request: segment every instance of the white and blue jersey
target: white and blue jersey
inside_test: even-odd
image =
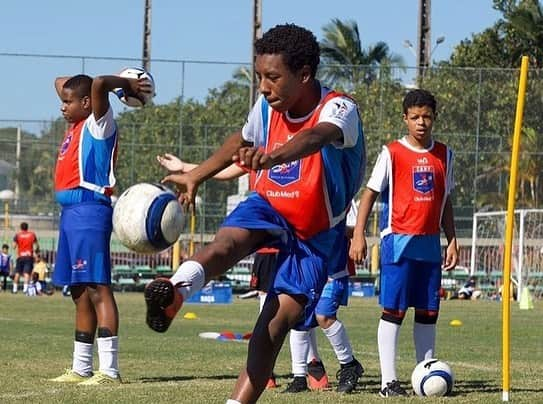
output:
[[[73,285],[94,283],[99,284],[111,284],[110,241],[112,230],[112,210],[110,197],[115,183],[113,168],[115,163],[118,132],[111,107],[104,116],[97,120],[92,113],[86,120],[77,123],[69,128],[60,147],[55,174],[55,185],[56,199],[63,206],[59,228],[59,240],[53,282],[58,285]]]
[[[71,126],[67,131],[59,150],[55,172],[55,191],[57,202],[63,206],[95,200],[109,203],[111,194],[116,181],[113,171],[116,155],[118,132],[111,107],[104,116],[96,120],[92,114],[86,119]]]

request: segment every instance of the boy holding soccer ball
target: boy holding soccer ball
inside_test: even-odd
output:
[[[432,127],[437,114],[435,97],[426,90],[413,90],[406,95],[403,102],[403,119],[407,128],[407,134],[402,138],[384,146],[361,198],[358,215],[350,250],[350,256],[357,264],[366,257],[367,247],[364,233],[372,207],[378,195],[382,195],[381,242],[380,303],[383,309],[378,329],[378,345],[381,369],[381,397],[408,395],[397,378],[395,365],[397,342],[402,321],[409,307],[415,307],[414,338],[417,362],[434,357],[436,326],[440,304],[441,270],[453,270],[457,263],[458,251],[450,193],[453,188],[453,153],[445,144],[432,140]],[[440,243],[440,232],[443,228],[448,243],[443,264]]]
[[[321,86],[315,77],[320,53],[317,40],[311,32],[293,24],[275,26],[255,42],[256,67],[261,95],[254,105],[242,130],[229,136],[213,155],[189,173],[169,174],[163,181],[176,183],[180,191],[180,202],[193,206],[199,185],[234,162],[256,171],[255,190],[225,219],[214,240],[183,263],[171,279],[156,279],[147,286],[145,293],[147,308],[147,323],[154,331],[165,332],[184,301],[200,289],[210,280],[222,274],[243,258],[264,246],[278,248],[277,271],[249,343],[247,360],[228,403],[252,403],[258,400],[266,385],[285,337],[291,328],[307,329],[314,309],[327,279],[328,261],[337,239],[345,235],[345,215],[362,179],[364,142],[358,108],[351,98]]]
[[[72,368],[51,381],[84,385],[97,385],[121,382],[118,366],[118,312],[111,286],[110,253],[109,247],[112,228],[112,217],[111,196],[115,182],[113,168],[118,137],[118,132],[109,101],[109,92],[117,88],[123,88],[126,93],[143,99],[143,94],[150,92],[150,84],[147,79],[131,79],[115,76],[100,76],[93,79],[85,74],[71,77],[58,77],[55,82],[55,88],[61,100],[61,109],[63,116],[70,124],[59,149],[55,172],[55,196],[62,209],[59,227],[59,240],[53,282],[58,285],[69,285],[72,299],[75,304],[75,336]],[[93,352],[95,333],[98,350],[99,370],[93,373]]]

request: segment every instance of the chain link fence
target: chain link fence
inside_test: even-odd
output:
[[[330,72],[336,72],[336,85],[353,95],[360,106],[367,141],[368,175],[383,144],[404,134],[401,102],[407,90],[416,84],[435,93],[439,104],[439,116],[434,129],[435,137],[451,146],[456,153],[454,206],[459,237],[470,238],[474,212],[485,210],[499,210],[506,206],[510,155],[519,73],[517,69],[462,69],[443,66],[428,69],[421,73],[414,68],[359,66],[321,66],[321,77],[331,77]],[[155,161],[155,155],[170,152],[196,163],[208,157],[228,134],[242,125],[249,108],[249,66],[244,63],[156,59],[150,63],[157,83],[157,94],[153,106],[142,110],[129,110],[112,98],[112,105],[117,115],[121,133],[117,175],[119,192],[135,182],[160,180],[165,173]],[[52,180],[57,149],[67,125],[60,119],[59,102],[52,86],[55,76],[83,73],[91,75],[115,73],[125,66],[140,65],[140,60],[78,56],[23,55],[0,53],[0,60],[7,77],[25,77],[14,85],[8,84],[0,96],[3,107],[0,113],[0,190],[14,190],[16,199],[3,201],[9,214],[33,216],[49,223],[52,230],[57,227],[59,210],[53,199]],[[542,135],[543,85],[541,71],[531,70],[529,74],[517,194],[518,208],[540,208],[543,189],[540,184],[540,175],[543,171],[543,139]],[[198,190],[202,201],[199,207],[196,233],[203,242],[214,233],[226,213],[227,197],[238,192],[236,183],[209,181]]]

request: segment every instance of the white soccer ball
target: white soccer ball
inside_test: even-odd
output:
[[[115,88],[113,92],[124,104],[133,107],[141,107],[149,102],[155,95],[155,83],[152,75],[148,72],[141,68],[133,67],[123,69],[118,75],[121,77],[130,78],[147,78],[151,85],[152,90],[148,93],[139,93],[139,97],[130,96],[126,95],[124,89],[120,88]]]
[[[125,190],[116,201],[113,212],[113,231],[122,244],[131,250],[142,253],[156,253],[166,249],[178,240],[184,225],[185,217],[182,208],[173,192],[161,184],[138,183]]]
[[[419,396],[444,396],[451,393],[454,383],[454,374],[451,368],[446,362],[436,359],[428,359],[417,364],[412,373],[411,381],[414,392]]]

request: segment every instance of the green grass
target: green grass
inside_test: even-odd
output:
[[[150,331],[144,323],[144,301],[141,293],[118,293],[117,298],[121,315],[120,365],[125,384],[114,387],[86,388],[53,384],[46,379],[57,376],[71,364],[74,315],[73,303],[59,293],[49,297],[28,298],[20,294],[0,293],[0,402],[89,403],[224,403],[229,396],[239,372],[245,361],[247,344],[206,340],[197,337],[200,332],[229,330],[242,333],[251,331],[258,309],[256,300],[236,300],[232,305],[186,305],[168,332],[162,335]],[[445,301],[438,325],[437,356],[448,362],[457,374],[453,397],[425,401],[449,403],[501,403],[501,304],[489,301]],[[376,331],[380,312],[375,299],[352,298],[349,307],[340,310],[340,317],[346,325],[357,357],[366,368],[362,388],[350,396],[341,396],[333,391],[303,393],[295,395],[281,393],[289,379],[290,367],[289,348],[284,346],[275,368],[281,388],[263,393],[261,403],[383,403],[377,394],[380,382],[376,340]],[[512,303],[511,366],[511,401],[517,403],[543,402],[543,359],[542,326],[543,302],[536,301],[534,310],[519,310],[518,304]],[[406,388],[414,363],[412,336],[412,313],[405,320],[400,337],[398,372]],[[334,384],[338,365],[329,344],[319,331],[319,347],[329,375]],[[422,402],[420,397],[389,399],[386,402]],[[187,320],[181,317],[187,311],[195,312],[199,319]],[[450,327],[451,319],[460,319],[464,324],[459,327]]]

